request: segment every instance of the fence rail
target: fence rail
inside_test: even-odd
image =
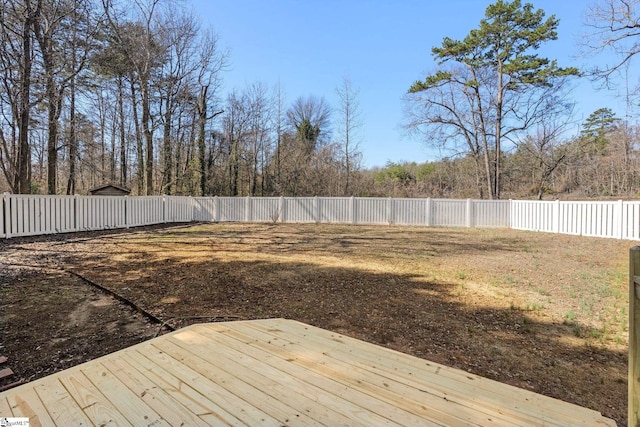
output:
[[[202,222],[258,222],[374,224],[457,227],[495,227],[632,240],[640,240],[640,201],[579,202],[503,200],[498,201],[476,200],[369,198],[343,197],[193,197],[159,196],[125,197],[101,196],[62,196],[16,195],[5,193],[2,197],[0,209],[0,237],[5,238],[71,232],[133,227],[163,223]]]

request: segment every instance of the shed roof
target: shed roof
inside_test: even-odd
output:
[[[89,192],[91,194],[95,194],[96,192],[100,192],[105,190],[112,189],[126,194],[130,194],[131,190],[125,187],[120,186],[113,184],[106,184],[90,189]]]

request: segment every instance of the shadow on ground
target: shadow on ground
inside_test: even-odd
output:
[[[575,325],[549,321],[538,313],[496,303],[486,298],[477,298],[457,284],[429,280],[422,274],[378,272],[355,265],[322,265],[315,256],[321,250],[338,259],[347,254],[385,246],[379,262],[390,262],[414,255],[412,244],[395,244],[392,237],[367,238],[350,227],[348,236],[340,237],[334,233],[281,233],[276,229],[271,236],[258,236],[250,230],[218,231],[214,237],[206,230],[175,229],[153,232],[146,236],[131,234],[125,239],[116,234],[83,241],[63,240],[37,247],[26,241],[15,245],[16,254],[29,252],[33,262],[51,262],[62,265],[123,296],[176,327],[202,321],[185,319],[191,316],[236,316],[242,319],[278,317],[294,319],[560,399],[596,410],[624,425],[626,421],[626,353],[586,345],[575,335]],[[457,231],[441,232],[429,248],[421,250],[421,256],[441,256],[468,250]],[[521,250],[517,241],[495,239],[487,242],[483,250]],[[11,327],[12,316],[21,316],[18,302],[12,306],[3,305],[3,328]],[[60,282],[60,272],[43,270],[39,272],[41,282]],[[29,327],[62,327],[69,315],[45,326],[33,324]],[[82,335],[82,330],[68,329],[68,343]],[[25,277],[2,285],[5,289],[19,287]],[[300,256],[309,253],[307,261],[287,260],[289,253]],[[178,243],[180,248],[172,255],[167,253],[167,248]],[[116,334],[102,340],[126,342]],[[233,252],[234,258],[224,258],[220,252]],[[9,348],[18,344],[4,341],[3,345]],[[146,244],[144,252],[137,245]]]

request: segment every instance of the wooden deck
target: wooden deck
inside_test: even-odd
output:
[[[597,412],[394,351],[290,320],[271,319],[194,325],[7,391],[0,394],[0,417],[28,417],[32,426],[119,425],[152,426],[243,425],[258,426],[363,425],[367,426],[500,425],[614,426],[615,422],[603,417]]]

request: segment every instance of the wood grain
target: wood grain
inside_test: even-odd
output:
[[[29,416],[32,425],[252,425],[270,426],[345,425],[429,426],[433,425],[586,426],[615,426],[614,422],[594,411],[351,338],[294,321],[278,319],[194,325],[7,391],[0,394],[0,416]]]

